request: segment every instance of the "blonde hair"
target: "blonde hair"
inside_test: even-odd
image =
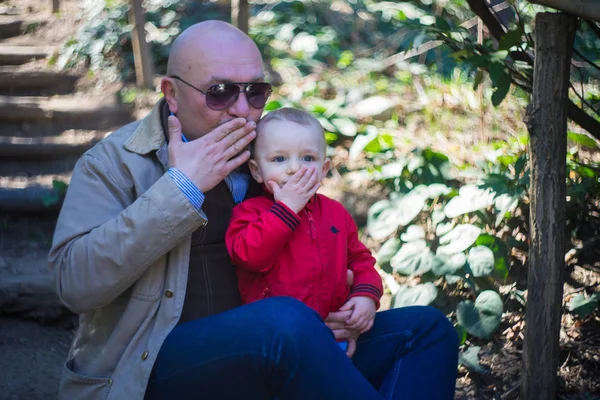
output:
[[[273,120],[287,121],[294,122],[301,125],[307,126],[311,126],[318,130],[323,136],[324,131],[322,126],[316,117],[306,111],[293,108],[281,108],[270,112],[260,119],[257,125],[257,130],[260,130],[261,126],[262,126]]]
[[[313,127],[319,134],[319,135],[323,140],[323,148],[326,149],[326,142],[324,136],[324,130],[317,118],[310,113],[306,111],[298,109],[285,107],[287,108],[281,108],[270,112],[261,118],[257,124],[256,130],[257,134],[257,140],[260,132],[270,121],[287,121],[296,123],[308,127]],[[251,145],[251,149],[253,151],[256,140]]]

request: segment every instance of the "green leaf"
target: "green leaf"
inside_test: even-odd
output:
[[[472,346],[463,352],[459,354],[459,363],[464,366],[469,370],[474,372],[481,373],[481,374],[486,372],[486,369],[480,365],[479,356],[478,354],[480,350],[480,346]]]
[[[459,190],[459,195],[454,197],[448,202],[444,208],[444,212],[448,218],[453,218],[470,212],[474,212],[479,210],[486,209],[492,205],[494,200],[494,196],[490,189],[481,189],[474,185],[463,185]]]
[[[588,315],[594,312],[598,308],[599,304],[599,297],[596,293],[588,297],[580,293],[575,295],[571,300],[568,305],[568,310],[576,314],[581,318],[583,318]]]
[[[391,201],[387,200],[382,200],[377,202],[369,209],[367,221],[367,228],[370,236],[377,240],[382,240],[394,232],[395,232],[399,225],[396,215],[397,215],[397,211]]]
[[[494,266],[494,271],[493,275],[495,278],[505,280],[508,276],[509,272],[508,268],[509,262],[509,256],[508,247],[506,243],[498,237],[488,234],[481,234],[474,243],[479,246],[485,246],[492,250],[495,259]]]
[[[349,150],[349,158],[352,160],[356,159],[363,152],[365,148],[372,140],[376,138],[378,133],[376,129],[368,131],[366,135],[360,135],[356,136]]]
[[[494,266],[495,262],[494,257],[492,250],[485,246],[477,246],[470,249],[467,261],[472,272],[474,277],[478,277],[487,276],[491,275],[494,270]]]
[[[465,327],[470,335],[484,339],[489,339],[498,328],[502,319],[503,305],[501,297],[495,292],[491,290],[486,290],[479,295],[474,303],[470,300],[464,301],[458,304],[456,312],[458,322]]]
[[[507,72],[503,63],[495,63],[490,66],[489,72],[493,87],[496,88],[492,96],[492,104],[496,107],[500,104],[507,94],[510,88],[511,80],[510,74]]]
[[[587,135],[573,132],[568,132],[568,138],[569,140],[578,144],[585,147],[592,149],[598,149],[599,147],[597,142],[593,139]]]
[[[389,273],[393,272],[390,262],[391,258],[400,250],[401,242],[398,238],[394,237],[388,240],[384,243],[376,254],[376,258],[377,264],[381,267],[384,272]]]
[[[453,275],[461,268],[465,265],[466,261],[466,257],[464,253],[460,252],[451,256],[436,254],[434,260],[432,267],[432,272],[439,276],[449,275]]]
[[[524,32],[524,25],[520,22],[516,28],[516,29],[507,32],[500,38],[498,49],[501,50],[508,50],[514,46],[518,46],[522,43],[522,39]]]
[[[270,111],[274,111],[275,110],[283,107],[283,106],[280,102],[275,100],[276,101],[269,101],[265,106],[264,110],[268,112]]]
[[[394,296],[391,302],[392,308],[397,308],[418,305],[429,305],[437,298],[437,289],[433,283],[427,282],[427,283],[418,285],[412,288],[402,287]]]
[[[347,137],[352,137],[356,136],[357,132],[357,126],[355,122],[348,118],[332,118],[330,122],[337,128],[338,132]]]
[[[404,243],[399,250],[390,260],[390,264],[395,272],[397,272],[403,275],[421,275],[431,270],[433,263],[433,255],[424,240],[417,240],[412,242]]]
[[[369,233],[375,240],[382,240],[394,232],[401,226],[408,226],[416,216],[420,213],[424,206],[427,198],[421,194],[410,192],[402,197],[393,201],[383,200],[376,203],[369,209],[367,224]]]
[[[439,223],[436,227],[436,235],[438,236],[442,236],[446,234],[451,231],[454,227],[455,223],[451,221],[444,223]]]
[[[451,30],[450,26],[446,20],[445,18],[437,16],[435,22],[435,26],[439,29],[445,32],[449,32]]]
[[[484,71],[481,69],[479,69],[476,74],[474,78],[473,86],[473,90],[477,90],[477,89],[483,80],[484,76]]]
[[[453,230],[440,238],[440,245],[437,249],[437,254],[450,255],[458,253],[463,251],[470,247],[474,243],[481,232],[480,228],[470,224],[462,224],[456,226]]]
[[[459,346],[460,346],[464,345],[467,339],[467,333],[466,329],[462,326],[458,324],[457,324],[454,326],[459,340]]]
[[[427,186],[427,194],[428,198],[433,199],[445,195],[447,195],[452,192],[451,188],[444,184],[438,183],[433,183],[428,185]]]
[[[426,238],[425,237],[425,231],[422,226],[416,225],[410,225],[407,229],[405,233],[403,233],[400,237],[402,241],[407,242],[413,241]]]
[[[520,199],[519,196],[514,196],[504,193],[494,198],[494,205],[498,212],[495,222],[496,229],[506,217],[508,213],[512,213],[517,207]]]

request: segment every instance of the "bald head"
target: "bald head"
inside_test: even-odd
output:
[[[213,63],[222,60],[230,62],[255,62],[257,58],[262,61],[261,55],[254,41],[243,32],[232,25],[222,21],[214,20],[209,20],[194,25],[185,30],[172,44],[167,69],[167,75],[179,75],[196,69],[206,63]]]

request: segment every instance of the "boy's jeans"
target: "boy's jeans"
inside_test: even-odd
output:
[[[457,368],[458,344],[454,328],[442,313],[431,307],[408,307],[377,313],[373,328],[359,338],[356,354],[350,360],[336,343],[331,332],[316,313],[297,300],[285,297],[274,297],[230,310],[226,312],[177,326],[168,336],[159,353],[148,387],[146,399],[184,399],[219,400],[223,399],[268,400],[276,397],[280,399],[317,400],[421,399],[432,400],[453,398]]]

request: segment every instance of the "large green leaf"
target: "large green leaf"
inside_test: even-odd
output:
[[[427,283],[418,285],[412,288],[402,287],[394,296],[391,302],[392,308],[397,308],[416,305],[429,305],[437,298],[437,289],[433,283],[427,282]]]
[[[462,224],[457,226],[449,232],[440,238],[440,245],[437,249],[437,254],[449,255],[458,253],[463,251],[470,247],[474,243],[481,232],[480,228],[470,224]]]
[[[383,244],[377,253],[376,258],[377,264],[387,273],[392,273],[392,268],[390,264],[390,261],[392,258],[398,251],[401,245],[401,241],[396,237],[392,237]]]
[[[434,257],[434,261],[432,267],[432,272],[439,276],[449,275],[453,275],[461,268],[465,265],[466,261],[466,257],[464,253],[460,252],[451,256],[438,254]]]
[[[478,354],[480,350],[480,346],[472,346],[463,352],[459,354],[459,363],[466,367],[468,370],[479,373],[485,373],[486,371],[484,367],[480,363]]]
[[[413,241],[426,238],[425,237],[425,232],[424,228],[418,225],[410,225],[407,229],[405,233],[403,233],[400,237],[402,241],[407,242]]]
[[[502,319],[503,305],[501,297],[495,292],[491,290],[486,290],[479,295],[474,303],[470,300],[459,303],[457,307],[457,319],[460,324],[466,328],[469,333],[473,336],[485,339],[489,339],[498,328]]]
[[[392,257],[390,264],[395,271],[404,275],[421,275],[431,270],[433,263],[433,255],[424,240],[417,240],[403,244],[397,254]]]
[[[568,132],[568,139],[582,146],[587,147],[593,149],[598,149],[598,143],[588,135],[578,133],[574,132]]]
[[[599,297],[596,293],[588,297],[587,297],[580,293],[574,296],[569,303],[568,306],[569,311],[575,313],[581,318],[583,318],[597,309],[599,305]]]
[[[369,233],[375,240],[381,240],[387,237],[394,232],[398,227],[409,225],[412,221],[421,211],[425,205],[426,200],[426,196],[416,193],[409,192],[407,195],[391,201],[387,200],[382,200],[374,204],[369,210],[367,222]]]
[[[391,201],[387,200],[382,200],[377,202],[369,209],[367,221],[368,234],[376,240],[381,240],[387,237],[394,232],[398,228],[399,224],[397,220],[397,211]]]
[[[480,189],[480,188],[474,185],[465,185],[459,189],[459,195],[451,199],[445,206],[444,211],[448,218],[452,218],[471,212],[486,209],[492,205],[494,197],[493,193],[489,190]]]
[[[489,276],[493,273],[494,269],[495,262],[494,255],[491,249],[485,246],[477,246],[470,249],[469,254],[467,260],[474,277],[480,277]]]
[[[518,206],[519,200],[519,196],[514,195],[510,195],[505,192],[494,199],[494,205],[498,213],[496,217],[495,224],[496,229],[502,222],[506,217],[507,213],[511,213]]]
[[[479,246],[485,246],[491,249],[494,255],[494,269],[493,276],[498,279],[505,280],[508,276],[509,272],[508,268],[509,258],[508,246],[504,241],[497,237],[489,234],[481,234],[474,243]]]
[[[357,132],[357,126],[355,122],[348,118],[333,118],[329,121],[337,128],[337,131],[343,135],[348,137],[352,137],[356,136]]]

